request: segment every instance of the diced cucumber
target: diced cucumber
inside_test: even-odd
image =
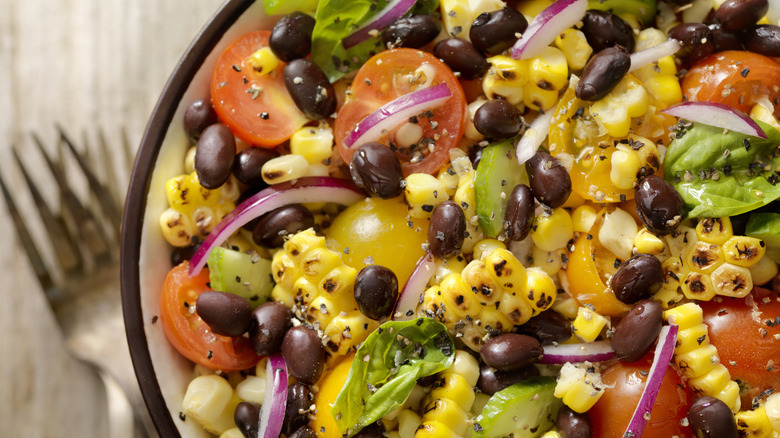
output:
[[[216,247],[211,250],[208,260],[209,274],[211,288],[218,291],[233,293],[248,299],[254,308],[267,301],[273,287],[273,283],[271,271],[271,261],[260,257],[255,254],[249,254],[221,247]]]
[[[495,238],[502,232],[507,201],[515,186],[522,183],[528,184],[528,179],[525,167],[518,164],[515,155],[514,141],[509,139],[488,146],[484,149],[477,168],[474,182],[476,202],[476,210],[481,228],[487,236]]]
[[[657,4],[656,0],[588,0],[588,9],[596,9],[612,13],[617,15],[632,14],[639,18],[646,24],[653,22],[657,8]]]
[[[511,436],[515,438],[534,438],[539,437],[552,428],[557,420],[558,411],[562,405],[562,401],[553,395],[556,383],[555,377],[543,377],[539,376],[522,381],[495,393],[489,400],[479,416],[475,419],[472,432],[472,438],[497,438]]]
[[[752,213],[747,221],[745,235],[761,239],[766,243],[767,247],[766,256],[768,256],[777,263],[780,263],[780,213]]]

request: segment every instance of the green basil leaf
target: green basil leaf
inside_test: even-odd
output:
[[[314,63],[321,67],[331,82],[336,81],[347,73],[357,69],[374,54],[384,49],[380,37],[373,37],[349,49],[345,49],[342,44],[342,40],[364,24],[369,22],[386,7],[389,1],[385,0],[320,0],[315,16],[316,22],[312,36],[312,59]],[[431,14],[438,9],[438,0],[418,0],[411,10],[411,14]]]
[[[724,134],[723,129],[696,123],[682,131],[669,145],[664,160],[664,176],[679,192],[685,204],[689,217],[719,217],[736,215],[748,212],[767,204],[780,197],[780,187],[777,183],[780,175],[780,131],[759,121],[768,138],[764,139],[730,131]]]
[[[357,351],[343,388],[335,400],[331,413],[342,432],[351,436],[366,426],[380,419],[405,402],[419,378],[435,374],[450,367],[454,359],[454,344],[443,324],[431,318],[420,318],[410,321],[390,321],[383,324],[369,336]]]
[[[297,0],[293,1],[287,0],[263,0],[265,11],[268,15],[285,15],[297,11],[305,12],[310,15],[314,15],[318,4],[318,0]]]

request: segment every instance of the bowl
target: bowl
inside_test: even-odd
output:
[[[217,11],[195,38],[178,63],[165,86],[148,122],[134,165],[125,208],[122,234],[121,287],[127,337],[136,375],[148,409],[161,436],[170,437],[198,437],[207,435],[199,425],[179,419],[180,406],[187,386],[192,377],[192,364],[181,356],[167,341],[157,318],[160,289],[170,265],[170,249],[159,230],[158,219],[167,206],[164,188],[167,179],[183,173],[183,158],[189,145],[182,123],[183,113],[189,102],[209,95],[209,80],[218,56],[234,39],[251,30],[270,29],[278,18],[266,16],[261,2],[252,0],[227,0]]]

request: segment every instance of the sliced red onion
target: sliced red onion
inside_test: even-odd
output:
[[[752,136],[763,138],[767,138],[766,134],[756,122],[744,113],[736,109],[722,103],[703,101],[689,101],[674,105],[660,111],[662,112],[683,119]]]
[[[268,357],[266,368],[266,388],[263,403],[261,409],[260,422],[257,436],[260,438],[275,438],[280,436],[285,415],[288,386],[287,365],[281,353],[277,353]]]
[[[623,437],[641,437],[646,425],[658,394],[667,369],[672,358],[677,337],[678,329],[678,325],[671,324],[662,328],[659,336],[657,345],[654,354],[653,362],[649,371],[645,387],[625,433]]]
[[[586,362],[600,362],[609,360],[615,357],[616,353],[611,347],[609,341],[598,341],[591,343],[568,344],[548,345],[544,346],[544,355],[539,361],[540,364],[563,364],[567,362],[575,363]]]
[[[383,131],[389,130],[406,121],[411,117],[441,104],[453,94],[445,82],[434,86],[420,89],[392,100],[361,120],[354,129],[350,131],[344,140],[344,145],[350,148],[355,145],[377,140],[383,135]]]
[[[366,196],[346,180],[329,177],[305,177],[292,182],[286,182],[269,187],[248,198],[225,217],[202,243],[190,262],[189,272],[191,276],[197,275],[206,263],[209,253],[212,248],[221,244],[241,227],[258,217],[272,210],[289,204],[315,202],[329,202],[346,205],[351,205]]]
[[[435,262],[433,257],[429,252],[419,259],[412,273],[406,282],[400,293],[397,301],[391,315],[392,320],[401,321],[412,320],[415,316],[415,310],[419,303],[420,297],[425,290],[428,282],[435,272]]]
[[[391,0],[383,10],[375,14],[372,20],[358,28],[357,30],[342,40],[342,44],[345,49],[349,49],[374,36],[407,13],[413,6],[417,0]]]
[[[517,40],[511,50],[512,59],[527,59],[538,55],[542,50],[553,42],[562,32],[578,23],[584,17],[588,4],[588,0],[558,0],[538,14],[531,22],[521,38]]]
[[[662,58],[667,56],[674,55],[681,47],[680,43],[673,39],[668,39],[667,41],[652,47],[630,54],[630,65],[629,72],[633,71],[657,61]]]
[[[516,149],[516,157],[518,162],[521,166],[533,156],[548,134],[555,109],[551,108],[547,112],[541,113],[532,122],[517,144]]]

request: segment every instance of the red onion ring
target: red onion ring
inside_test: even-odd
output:
[[[288,380],[286,363],[281,353],[277,353],[268,357],[266,368],[266,389],[262,406],[261,411],[258,433],[258,437],[263,438],[274,438],[279,437],[282,430],[286,407]]]
[[[694,122],[725,129],[743,134],[763,138],[767,138],[766,134],[760,126],[752,119],[744,113],[736,109],[722,103],[703,101],[690,101],[680,103],[661,110],[662,113],[668,114],[676,117]]]
[[[419,259],[413,271],[409,277],[399,295],[391,314],[391,319],[397,321],[405,321],[415,318],[415,310],[419,302],[420,297],[425,290],[429,280],[434,275],[435,269],[435,262],[433,256],[429,253]]]
[[[379,32],[383,30],[395,21],[407,13],[415,4],[417,0],[393,0],[381,11],[374,15],[373,19],[360,27],[354,32],[342,40],[342,45],[345,49],[349,49],[372,37],[374,31]]]
[[[511,50],[512,59],[527,59],[537,55],[547,46],[551,44],[562,32],[578,23],[584,17],[588,4],[588,0],[558,0],[538,14],[531,22],[521,38],[517,40]]]
[[[591,343],[567,344],[549,345],[543,346],[544,354],[538,363],[543,364],[563,364],[567,362],[575,363],[586,362],[600,362],[612,359],[616,356],[616,352],[611,348],[609,341],[598,341]]]

